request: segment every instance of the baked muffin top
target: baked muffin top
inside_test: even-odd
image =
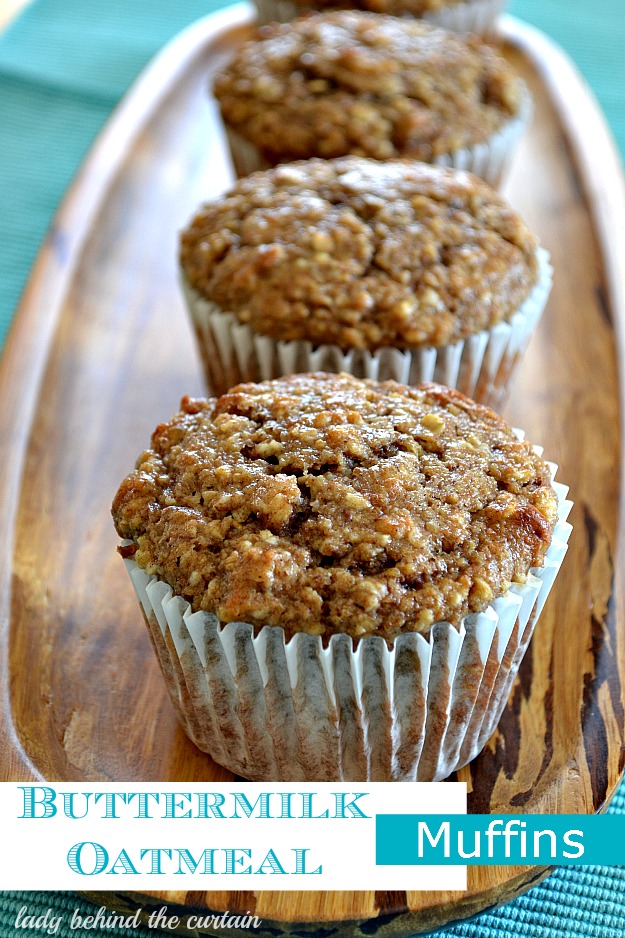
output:
[[[213,611],[223,623],[238,621],[283,627],[288,639],[299,630],[328,637],[338,631],[352,636],[379,635],[390,641],[404,631],[427,632],[434,622],[445,619],[455,624],[469,612],[482,611],[515,582],[523,583],[532,566],[541,565],[556,523],[557,503],[547,464],[492,411],[453,390],[429,383],[417,388],[320,373],[238,386],[216,400],[183,399],[181,412],[155,430],[151,444],[117,492],[112,511],[118,534],[135,542],[121,551],[166,582],[196,610]]]
[[[406,15],[418,17],[431,12],[436,12],[445,7],[463,5],[472,0],[291,0],[303,10],[330,9],[360,9],[374,13],[398,16]]]
[[[226,68],[215,77],[214,88],[226,124],[256,145],[270,164],[316,156],[326,158],[352,154],[383,160],[403,156],[430,162],[434,157],[485,141],[520,111],[525,88],[506,61],[475,37],[464,38],[420,21],[350,10],[303,16],[287,24],[271,24],[260,29],[258,39],[245,44]]]
[[[312,160],[282,166],[243,178],[219,201],[203,206],[181,237],[181,261],[189,284],[203,296],[252,326],[256,332],[284,340],[306,339],[312,342],[373,349],[388,345],[401,348],[446,345],[511,318],[538,280],[537,242],[522,220],[491,187],[469,174],[413,162],[378,162],[350,156],[332,161]]]

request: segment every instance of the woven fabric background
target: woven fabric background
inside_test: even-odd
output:
[[[227,4],[220,0],[36,0],[0,39],[0,348],[30,268],[53,213],[93,139],[130,83],[160,46],[191,21]],[[459,938],[569,938],[623,938],[625,934],[625,868],[586,868],[558,870],[549,879],[506,907],[437,934]],[[625,153],[625,2],[619,0],[511,0],[511,11],[547,31],[572,54],[599,98],[621,149]],[[27,932],[14,927],[19,910],[26,905],[30,914],[43,914],[49,908],[64,919],[56,934],[62,937],[87,933],[69,930],[72,913],[93,914],[95,908],[70,893],[0,893],[0,938],[14,938]],[[96,933],[106,937],[132,935],[142,938],[156,933],[143,929],[97,929]],[[625,788],[621,788],[609,810],[625,813]]]

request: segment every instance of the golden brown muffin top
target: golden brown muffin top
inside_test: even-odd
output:
[[[431,161],[434,157],[485,141],[519,112],[525,88],[506,61],[475,37],[461,37],[423,22],[350,10],[305,16],[286,24],[272,24],[261,29],[258,40],[246,43],[214,81],[214,89],[226,124],[257,146],[270,164],[316,156],[326,158],[354,154],[383,160],[404,157]]]
[[[390,641],[405,631],[427,632],[434,622],[445,619],[455,624],[467,613],[482,611],[515,582],[523,583],[531,567],[541,565],[556,523],[557,503],[547,464],[490,409],[474,403],[459,392],[429,383],[418,388],[320,373],[238,386],[218,399],[182,401],[182,411],[154,431],[151,448],[142,454],[114,498],[113,514],[118,534],[135,542],[130,549],[140,567],[166,581],[197,610],[213,611],[223,623],[238,621],[283,627],[287,638],[300,630],[328,638],[337,631],[353,636],[380,635]]]
[[[286,165],[242,179],[219,201],[203,206],[182,235],[181,263],[192,288],[260,333],[284,340],[302,339],[359,348],[443,346],[510,318],[530,293],[538,278],[536,239],[504,199],[476,177],[415,162],[378,162],[352,157],[330,161],[314,160]]]

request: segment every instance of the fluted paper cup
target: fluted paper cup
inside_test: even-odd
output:
[[[505,7],[505,0],[467,0],[463,2],[444,6],[438,10],[427,12],[421,18],[431,23],[459,33],[474,33],[487,36],[492,30],[498,17]],[[289,22],[307,10],[315,7],[306,7],[288,0],[256,0],[258,25],[264,25],[274,22]]]
[[[444,167],[449,167],[471,172],[495,187],[499,186],[505,177],[520,138],[531,120],[533,109],[531,95],[525,87],[518,115],[505,123],[500,129],[484,142],[436,156],[429,162]],[[224,122],[226,136],[233,165],[237,176],[242,178],[254,172],[271,168],[276,163],[270,163],[258,147]],[[406,158],[405,154],[400,153],[394,159]],[[281,160],[276,162],[290,162]]]
[[[506,7],[506,0],[469,0],[465,2],[444,6],[438,10],[426,13],[423,18],[433,24],[458,33],[473,33],[484,36],[488,35],[493,32],[497,19]]]
[[[466,616],[458,628],[446,622],[436,622],[427,634],[405,633],[390,646],[380,637],[366,637],[355,644],[346,634],[334,634],[324,648],[321,637],[299,632],[287,643],[282,628],[238,622],[223,626],[214,614],[196,612],[164,582],[145,573],[131,558],[125,560],[172,700],[185,731],[194,743],[231,771],[251,780],[282,781],[426,781],[443,779],[476,756],[496,727],[538,618],[565,555],[571,527],[566,520],[571,507],[565,486],[554,482],[559,504],[559,519],[543,567],[532,570],[523,586],[514,586],[482,613]]]
[[[455,388],[479,402],[500,410],[506,399],[516,368],[539,321],[551,291],[552,271],[547,251],[538,249],[539,281],[523,304],[510,319],[452,345],[404,350],[386,346],[374,352],[358,349],[343,352],[337,345],[315,345],[305,340],[280,341],[257,333],[247,324],[241,324],[234,314],[201,297],[182,276],[182,287],[197,339],[206,377],[211,393],[221,394],[240,382],[256,382],[300,372],[350,373],[356,377],[396,381],[405,384],[433,381]]]

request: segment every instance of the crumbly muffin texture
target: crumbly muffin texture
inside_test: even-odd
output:
[[[315,344],[330,343],[349,348],[440,346],[458,341],[511,317],[528,296],[538,280],[537,241],[521,219],[489,185],[468,174],[409,161],[378,162],[353,156],[330,161],[312,160],[282,166],[241,179],[220,201],[203,206],[181,237],[181,262],[189,284],[201,295],[262,334],[284,340],[306,339]]]
[[[151,448],[142,454],[115,496],[113,514],[118,534],[134,543],[124,550],[148,572],[164,580],[196,610],[213,611],[223,623],[238,621],[283,627],[287,639],[301,631],[329,637],[338,631],[352,636],[379,635],[390,641],[405,631],[427,632],[436,620],[458,623],[466,613],[482,611],[513,584],[524,582],[531,567],[541,565],[557,519],[557,502],[546,463],[493,412],[453,390],[432,384],[409,388],[393,382],[361,381],[350,376],[318,374],[240,385],[216,400],[183,399],[181,412],[155,430]]]
[[[350,10],[304,16],[286,24],[272,24],[261,29],[257,40],[245,44],[230,63],[215,79],[214,88],[226,124],[255,145],[270,164],[316,156],[326,158],[352,154],[383,160],[400,156],[429,161],[443,154],[484,142],[520,111],[524,86],[505,60],[475,37],[461,37],[420,21]]]

